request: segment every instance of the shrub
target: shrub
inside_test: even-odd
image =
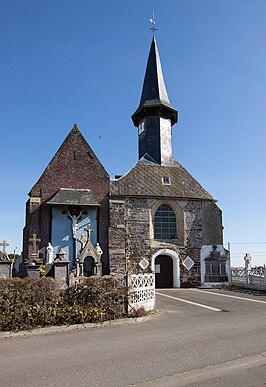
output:
[[[4,280],[0,281],[0,330],[18,330],[29,329],[35,327],[51,325],[53,324],[54,312],[60,301],[60,292],[57,285],[54,281],[43,279],[12,279],[10,280]]]
[[[127,288],[114,278],[110,276],[104,277],[90,277],[76,287],[71,287],[64,290],[60,290],[58,284],[55,280],[49,278],[31,279],[22,279],[0,280],[0,330],[5,331],[14,331],[23,330],[54,325],[71,324],[78,324],[90,322],[101,322],[126,316]]]

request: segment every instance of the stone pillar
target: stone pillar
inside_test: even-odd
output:
[[[102,275],[102,264],[101,262],[97,262],[95,263],[96,269],[96,276],[97,276],[101,277]]]
[[[61,285],[62,283],[62,287],[70,285],[69,284],[69,264],[70,262],[67,256],[67,255],[61,247],[56,254],[56,257],[53,263],[54,267],[54,278],[58,280]]]

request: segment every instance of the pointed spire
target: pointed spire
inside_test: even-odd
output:
[[[173,159],[172,154],[172,127],[177,121],[177,112],[170,104],[165,85],[162,70],[158,48],[155,38],[153,37],[149,54],[144,81],[139,107],[132,116],[133,123],[138,129],[139,160],[144,158],[150,162],[151,160],[160,165],[171,165]]]
[[[153,102],[157,104],[162,103],[170,105],[169,99],[167,93],[163,76],[160,58],[158,49],[155,37],[153,37],[149,54],[146,70],[143,87],[140,103],[140,106],[146,104],[144,103],[149,101],[149,103]]]
[[[168,96],[163,76],[162,68],[158,49],[157,44],[155,37],[153,37],[150,49],[146,70],[143,86],[140,102],[139,106],[136,112],[132,115],[132,119],[136,127],[144,117],[148,114],[148,110],[156,108],[160,116],[165,116],[171,120],[173,126],[177,121],[177,112],[171,105]]]

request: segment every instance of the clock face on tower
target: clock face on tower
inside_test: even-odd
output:
[[[139,125],[138,129],[138,133],[139,135],[143,133],[145,130],[145,121],[144,121]]]

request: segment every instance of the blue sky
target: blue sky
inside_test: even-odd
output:
[[[218,200],[218,204],[223,211],[224,243],[232,242],[232,264],[241,266],[245,252],[251,252],[254,266],[266,263],[266,180],[265,176],[266,110],[266,2],[262,0],[115,0],[109,1],[89,0],[16,0],[8,1],[0,0],[0,42],[1,46],[0,77],[1,147],[0,239],[10,242],[9,253],[15,248],[20,252],[27,194],[42,172],[72,127],[76,123],[110,175],[123,174],[137,161],[137,131],[130,118],[138,105],[152,33],[149,29],[149,19],[154,9],[158,31],[156,35],[170,102],[179,112],[179,123],[173,127],[173,154],[204,187]]]

